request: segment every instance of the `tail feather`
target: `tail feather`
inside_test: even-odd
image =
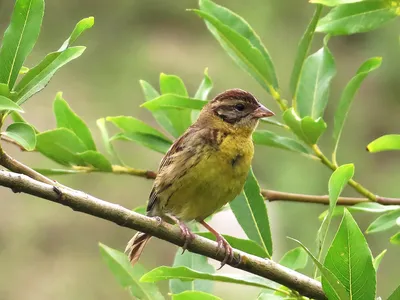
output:
[[[139,232],[135,234],[135,235],[128,243],[125,250],[125,253],[127,253],[130,261],[133,266],[138,260],[139,260],[140,256],[144,249],[144,248],[152,236],[146,233]]]

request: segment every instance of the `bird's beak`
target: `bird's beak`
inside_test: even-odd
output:
[[[274,116],[275,114],[271,111],[261,104],[260,105],[253,113],[253,116],[256,118],[262,118]]]

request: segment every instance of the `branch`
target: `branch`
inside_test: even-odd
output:
[[[55,187],[52,185],[40,182],[27,176],[6,171],[0,171],[0,186],[8,187],[15,192],[21,192],[39,197],[71,208],[76,211],[82,212],[90,215],[110,221],[121,226],[148,233],[154,236],[179,246],[184,245],[184,240],[179,229],[175,226],[162,222],[161,226],[157,220],[138,214],[119,205],[104,201],[79,191],[63,187]],[[235,266],[235,262],[231,266],[266,278],[281,284],[300,293],[305,296],[316,299],[327,299],[319,282],[302,274],[280,265],[268,259],[263,259],[234,249],[235,257],[241,256],[241,262]],[[222,261],[225,253],[217,251],[217,243],[202,237],[198,236],[189,244],[188,250],[217,260]]]

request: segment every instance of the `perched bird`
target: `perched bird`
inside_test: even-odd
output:
[[[162,160],[150,194],[147,209],[147,216],[158,217],[165,221],[177,223],[185,239],[183,252],[194,237],[185,223],[194,220],[200,223],[216,237],[219,249],[225,249],[225,257],[221,264],[221,268],[228,261],[233,262],[233,249],[221,235],[203,220],[235,198],[242,190],[250,168],[254,150],[252,139],[252,134],[256,127],[260,118],[273,116],[275,114],[262,105],[251,93],[238,89],[232,89],[221,93],[208,103],[202,109],[196,122],[187,129],[185,133],[174,142]],[[136,263],[151,236],[146,233],[138,232],[128,243],[126,251],[133,266]]]

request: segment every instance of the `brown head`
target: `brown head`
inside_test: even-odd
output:
[[[260,118],[270,117],[274,115],[274,113],[262,105],[251,93],[238,89],[230,89],[219,94],[205,106],[200,115],[199,121],[202,122],[213,120],[214,126],[220,126],[231,129],[236,130],[242,129],[246,131],[253,131],[257,125]]]

